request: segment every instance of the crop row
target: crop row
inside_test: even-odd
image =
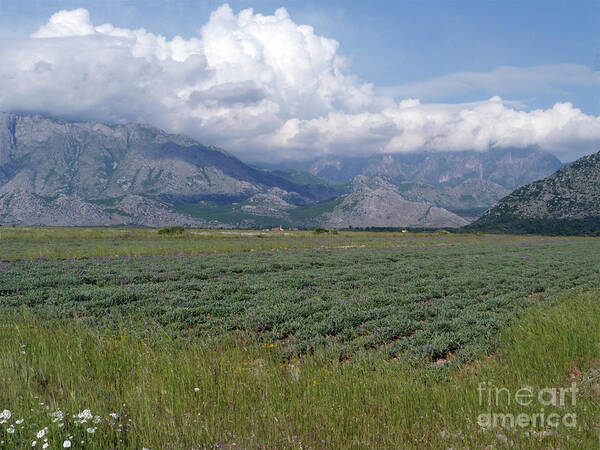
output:
[[[497,332],[524,306],[554,300],[568,290],[582,290],[600,286],[600,240],[524,240],[465,242],[458,241],[453,245],[394,248],[356,248],[313,250],[288,250],[202,255],[189,255],[18,261],[0,262],[0,312],[19,311],[24,305],[40,317],[79,317],[95,325],[112,329],[125,317],[129,323],[156,322],[173,334],[194,338],[219,335],[237,330],[259,334],[266,343],[274,343],[284,354],[310,351],[319,345],[338,345],[342,357],[358,348],[385,348],[391,356],[401,355],[438,361],[452,354],[469,359],[476,351],[488,348]]]

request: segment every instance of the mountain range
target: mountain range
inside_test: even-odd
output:
[[[203,206],[229,204],[247,201],[249,210],[274,208],[279,211],[313,204],[336,197],[340,192],[326,185],[299,184],[265,170],[255,169],[217,147],[204,146],[186,137],[166,133],[156,128],[139,124],[113,125],[91,122],[74,122],[33,115],[0,114],[0,223],[55,225],[114,225],[119,224],[157,226],[173,223],[197,226],[228,226],[212,216],[197,216],[181,210],[192,205]]]
[[[401,154],[378,154],[365,157],[325,157],[303,163],[288,163],[287,167],[304,170],[313,175],[339,183],[350,183],[357,175],[384,178],[400,192],[404,199],[415,202],[424,202],[450,211],[470,221],[475,219],[491,205],[508,194],[517,187],[549,175],[562,167],[562,163],[551,154],[531,148],[494,148],[486,152],[468,151],[424,152]]]
[[[171,224],[205,227],[258,227],[276,225],[307,227],[321,226],[340,227],[396,226],[405,227],[455,227],[465,225],[514,188],[552,173],[563,165],[554,156],[535,149],[494,149],[487,152],[450,152],[380,155],[361,158],[327,157],[305,163],[258,167],[247,164],[219,148],[203,145],[188,137],[167,133],[151,126],[136,124],[119,125],[62,120],[41,115],[0,113],[0,224],[47,225],[127,225],[160,226]]]

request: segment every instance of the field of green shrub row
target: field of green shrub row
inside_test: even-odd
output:
[[[115,330],[123,321],[132,324],[158,323],[171,335],[192,338],[218,336],[237,330],[258,334],[263,343],[285,356],[307,353],[325,344],[340,349],[340,360],[346,359],[359,349],[371,348],[384,349],[389,356],[443,362],[450,356],[467,361],[478,351],[489,349],[498,331],[515,317],[522,307],[554,300],[569,290],[580,291],[600,287],[600,241],[593,239],[540,239],[523,237],[507,240],[486,237],[449,240],[441,236],[439,242],[432,238],[426,245],[398,247],[272,250],[237,253],[68,259],[0,261],[0,314],[15,312],[26,306],[39,318],[78,317],[95,326]]]

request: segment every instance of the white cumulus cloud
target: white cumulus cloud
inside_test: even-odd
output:
[[[359,80],[351,74],[335,40],[317,35],[312,26],[296,24],[283,7],[271,15],[255,14],[251,8],[235,13],[227,4],[214,11],[197,36],[188,39],[178,36],[170,39],[143,29],[122,29],[109,24],[95,25],[86,9],[57,12],[28,39],[0,41],[0,110],[40,112],[69,117],[117,122],[134,121],[150,123],[170,131],[188,134],[204,143],[220,145],[247,160],[306,159],[330,153],[361,154],[376,152],[406,152],[424,149],[442,151],[470,149],[485,150],[491,147],[536,145],[567,159],[596,150],[600,141],[600,117],[587,115],[569,103],[559,103],[547,110],[525,110],[497,97],[474,103],[452,105],[423,103],[415,99],[397,100],[400,93],[460,88],[465,81],[502,90],[502,77],[526,84],[529,79],[518,71],[503,69],[488,75],[470,74],[387,92]],[[557,77],[585,77],[586,83],[597,84],[596,74],[581,73],[577,67],[565,66]]]

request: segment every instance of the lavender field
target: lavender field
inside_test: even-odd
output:
[[[534,446],[595,439],[596,398],[592,387],[577,408],[584,408],[579,429],[528,428],[526,432],[478,427],[477,381],[495,379],[509,385],[518,381],[566,383],[572,373],[594,387],[597,344],[594,318],[600,311],[596,301],[600,282],[600,239],[591,238],[557,238],[396,233],[228,232],[185,231],[181,236],[160,235],[149,230],[126,231],[129,237],[113,237],[114,230],[28,229],[0,230],[0,312],[0,337],[6,349],[1,356],[0,439],[7,447],[93,447],[140,448],[269,447],[388,446],[433,447],[466,441],[476,446],[519,441]],[[527,347],[545,344],[549,350],[541,355],[528,353]],[[525,327],[531,320],[545,328]],[[43,256],[30,257],[37,249]]]

